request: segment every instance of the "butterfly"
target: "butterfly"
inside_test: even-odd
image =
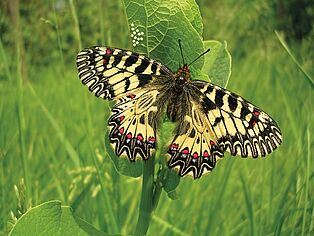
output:
[[[175,73],[165,65],[144,55],[131,51],[108,47],[91,47],[83,50],[77,55],[77,65],[79,77],[82,83],[87,86],[92,93],[101,98],[115,101],[108,122],[110,131],[109,138],[111,144],[117,156],[126,156],[131,162],[140,159],[147,160],[155,150],[158,139],[157,132],[160,125],[163,112],[166,112],[167,117],[172,121],[177,123],[175,134],[167,152],[169,167],[175,169],[180,176],[190,175],[197,179],[214,168],[218,160],[223,157],[225,152],[244,157],[250,156],[255,157],[264,156],[274,151],[282,142],[281,132],[275,121],[263,111],[238,95],[211,83],[199,80],[192,79],[188,64],[184,64]]]

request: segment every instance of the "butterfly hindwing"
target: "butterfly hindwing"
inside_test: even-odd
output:
[[[187,107],[186,112],[179,121],[179,125],[177,130],[177,134],[171,144],[168,152],[171,156],[168,163],[169,166],[175,168],[181,176],[190,175],[198,179],[202,174],[212,170],[215,166],[217,160],[223,156],[223,151],[217,143],[217,139],[212,129],[209,121],[204,114],[200,104],[201,92],[195,92],[187,93],[187,104],[182,105]]]
[[[77,57],[77,65],[79,73],[79,76],[83,84],[87,86],[91,92],[92,92],[98,97],[105,99],[114,99],[119,96],[122,96],[131,91],[137,88],[143,87],[151,82],[156,78],[165,74],[170,73],[169,69],[157,62],[137,53],[116,48],[102,47],[93,47],[82,50]]]
[[[185,115],[179,123],[178,133],[170,146],[169,152],[170,156],[169,162],[169,166],[178,169],[180,175],[191,174],[197,179],[204,173],[213,169],[217,160],[222,157],[225,151],[229,152],[233,155],[250,156],[256,157],[268,154],[278,147],[282,140],[280,131],[277,125],[270,116],[239,96],[212,84],[201,81],[192,81],[188,94],[189,98],[190,107]],[[183,105],[188,106],[188,104]]]
[[[191,112],[185,115],[179,123],[177,134],[171,144],[168,152],[171,156],[168,163],[170,167],[174,167],[182,177],[187,174],[195,177],[193,178],[199,178],[204,173],[212,170],[215,166],[217,159],[223,156],[223,151],[217,145],[215,137],[209,125],[207,120],[203,115],[195,102],[192,100]]]
[[[160,106],[157,99],[159,92],[155,89],[139,89],[134,91],[126,96],[121,98],[112,109],[112,113],[109,119],[109,125],[111,128],[109,137],[116,154],[120,156],[124,154],[132,161],[134,161],[140,157],[145,160],[148,159],[151,154],[151,150],[155,149],[156,145],[156,128],[159,117]]]

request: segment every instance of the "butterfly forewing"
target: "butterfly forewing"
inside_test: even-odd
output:
[[[217,86],[205,82],[199,81],[194,83],[202,84],[200,91],[209,99],[205,99],[207,104],[210,104],[210,109],[205,110],[205,113],[212,125],[214,131],[217,137],[217,141],[224,151],[228,151],[233,155],[240,155],[243,157],[251,156],[253,157],[264,156],[270,153],[280,145],[282,141],[281,131],[275,121],[266,113],[257,107],[241,97]]]
[[[92,92],[98,97],[105,99],[113,99],[120,96],[123,96],[127,93],[137,88],[142,87],[152,82],[156,77],[171,74],[169,69],[157,62],[135,52],[123,50],[115,48],[103,47],[93,47],[82,50],[77,57],[77,65],[79,73],[79,76],[83,84],[87,86],[91,92]]]

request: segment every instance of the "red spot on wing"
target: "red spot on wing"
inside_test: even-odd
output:
[[[170,145],[172,146],[170,147],[177,148],[178,148],[178,144],[174,143]]]
[[[124,128],[123,127],[119,129],[119,133],[122,134],[124,133]]]
[[[257,111],[252,112],[254,113],[254,115],[258,117],[260,114],[260,113],[261,112]]]
[[[106,54],[112,54],[112,50],[108,48],[106,50]]]
[[[151,142],[155,142],[156,141],[155,137],[149,137],[148,141]]]
[[[175,143],[172,143],[170,146],[170,151],[177,151],[179,147],[179,145]]]
[[[131,139],[132,138],[132,134],[130,133],[129,132],[126,136],[127,139]]]
[[[197,152],[195,152],[193,154],[193,158],[195,159],[199,157],[197,156],[199,156]]]
[[[256,125],[256,121],[252,121],[252,126]]]
[[[128,98],[134,99],[136,96],[137,95],[131,94],[127,95]]]
[[[204,151],[203,156],[203,157],[207,158],[205,157],[209,157],[209,155],[208,151]]]
[[[138,134],[137,137],[138,140],[141,141],[144,139],[142,135],[140,134]]]
[[[125,118],[125,116],[120,116],[119,119],[121,123]]]
[[[103,59],[103,64],[106,65],[107,63],[107,59]]]
[[[182,152],[182,154],[189,154],[189,153],[188,149],[184,149]]]
[[[212,140],[210,140],[210,144],[211,146],[215,145],[215,142]]]

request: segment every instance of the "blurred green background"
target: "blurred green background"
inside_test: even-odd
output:
[[[109,158],[105,155],[103,140],[107,122],[104,117],[108,111],[106,102],[94,98],[78,80],[75,62],[76,55],[80,48],[95,45],[109,45],[115,47],[132,49],[124,8],[122,1],[102,0],[69,1],[63,0],[27,1],[5,0],[0,2],[0,204],[0,235],[6,235],[12,224],[26,209],[52,199],[59,199],[66,205],[71,205],[77,215],[104,231],[112,231],[108,215],[108,207],[113,211],[123,235],[133,233],[136,224],[141,187],[141,178],[132,178],[118,175]],[[281,45],[273,30],[280,32],[303,69],[310,75],[314,75],[313,56],[313,34],[314,10],[310,0],[271,0],[265,1],[229,0],[198,1],[204,24],[204,39],[226,40],[232,57],[232,74],[227,88],[241,95],[266,111],[277,121],[283,133],[283,145],[268,157],[255,160],[226,156],[217,166],[213,172],[197,181],[187,178],[182,179],[178,189],[179,200],[170,200],[163,192],[150,226],[149,235],[314,235],[314,174],[313,145],[313,90],[307,79]],[[95,165],[102,173],[100,187]],[[104,198],[109,198],[111,205],[106,204]]]

